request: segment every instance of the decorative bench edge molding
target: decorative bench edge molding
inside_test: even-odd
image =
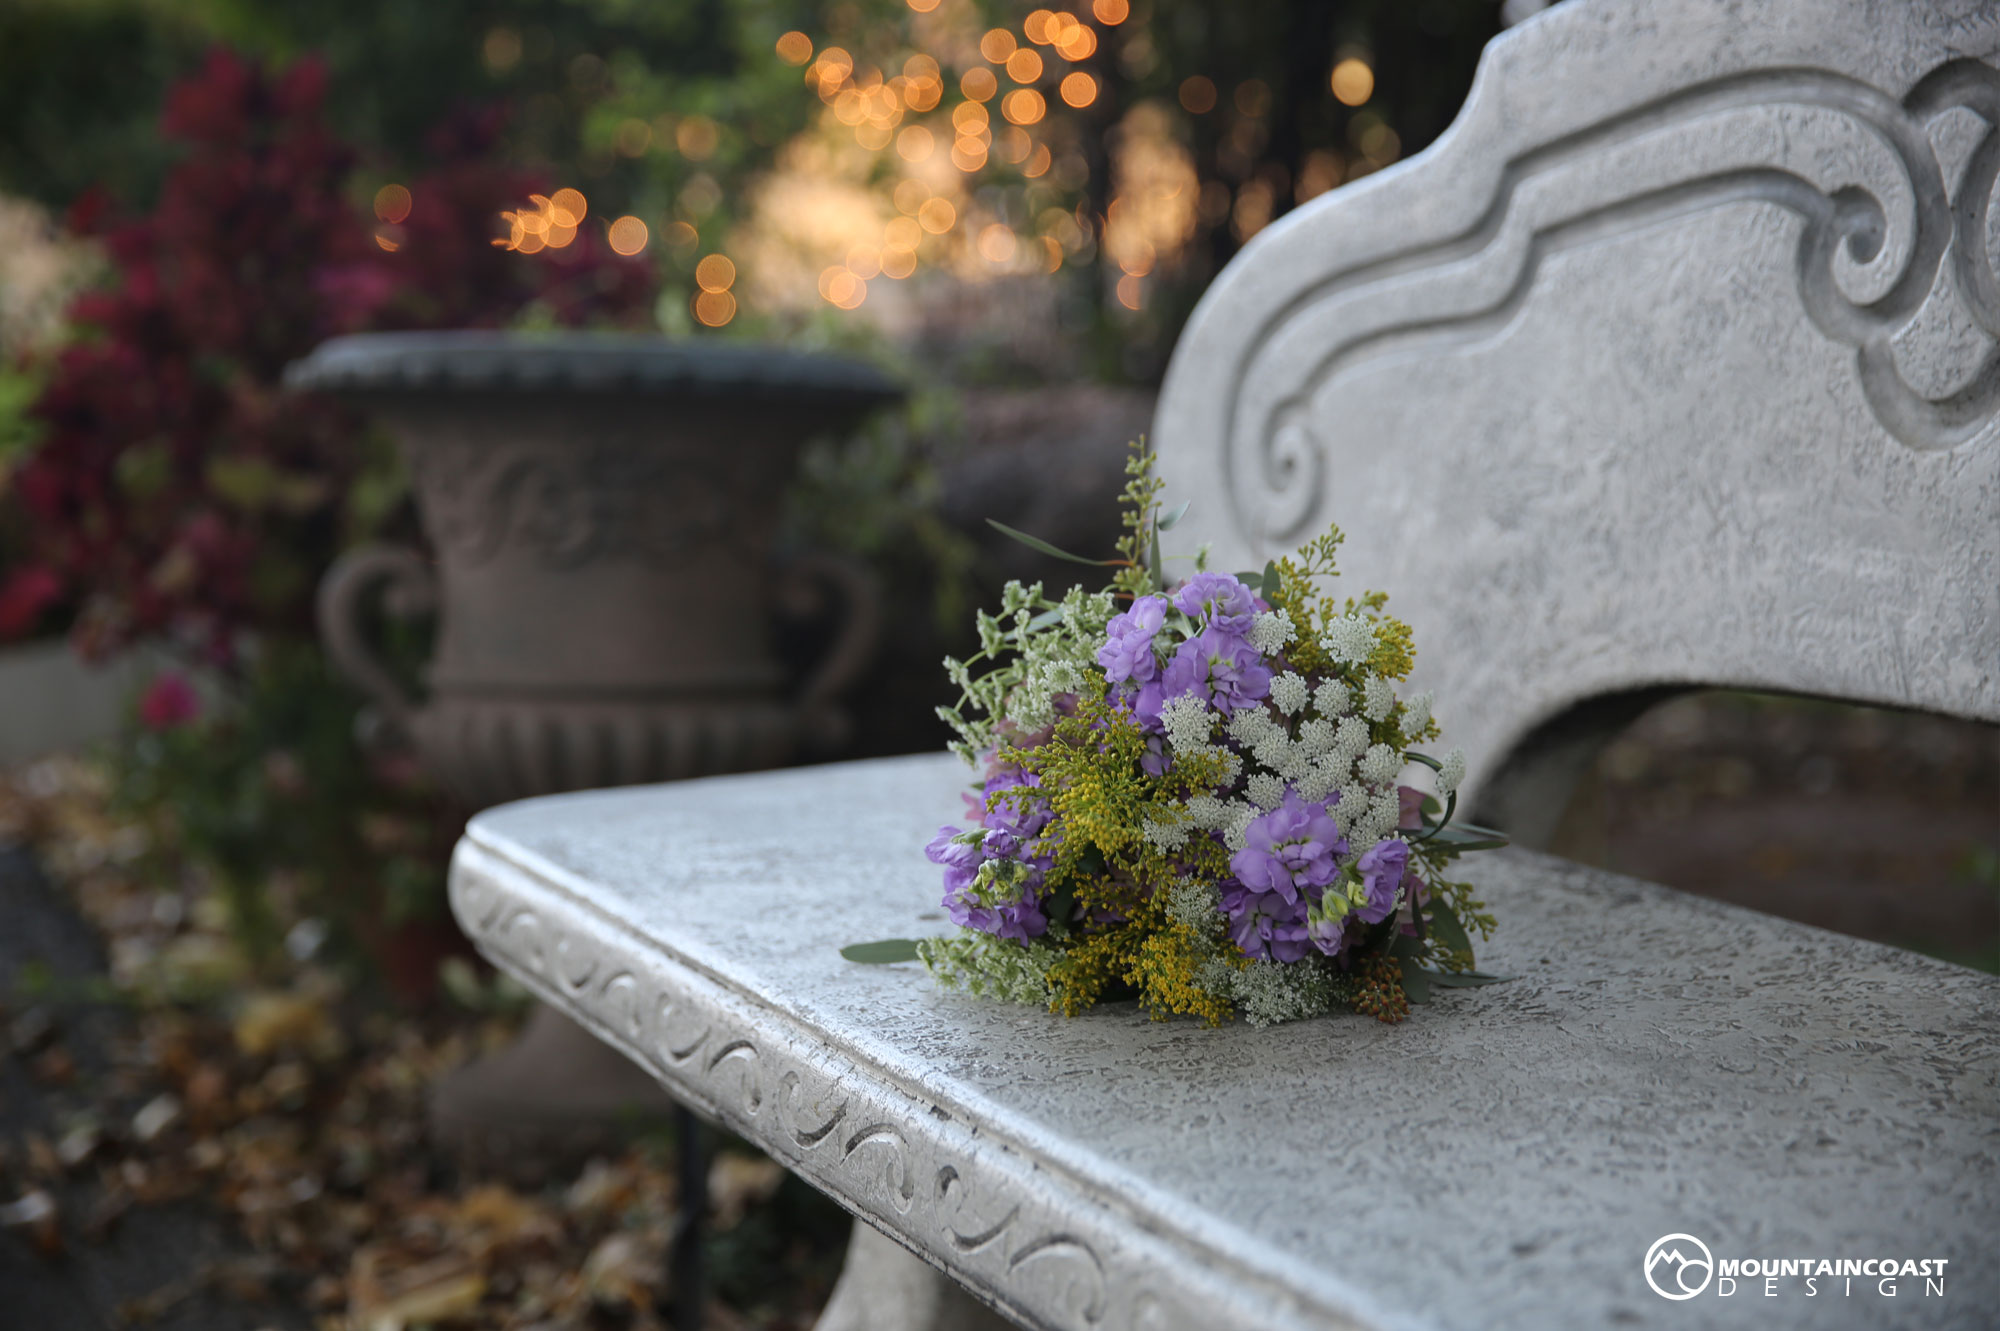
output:
[[[1112,1331],[1208,1331],[1212,1328],[1353,1331],[1409,1324],[1355,1292],[1340,1304],[1222,1260],[1118,1213],[978,1123],[921,1098],[835,1049],[796,1019],[699,972],[663,946],[625,929],[489,842],[474,829],[458,844],[448,882],[453,913],[484,956],[603,1040],[634,1060],[684,1102],[741,1136],[1006,1315],[1030,1325]]]

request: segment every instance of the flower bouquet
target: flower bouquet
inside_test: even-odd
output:
[[[1336,574],[1337,527],[1258,573],[1215,573],[1199,555],[1188,578],[1169,585],[1158,540],[1187,510],[1161,516],[1150,454],[1132,458],[1118,559],[1086,560],[1002,527],[1046,554],[1116,569],[1108,588],[1049,598],[1039,586],[1007,585],[999,613],[978,615],[979,652],[945,664],[963,697],[940,713],[959,736],[952,747],[978,772],[962,826],[944,826],[926,852],[943,870],[945,907],[962,930],[955,936],[847,948],[855,961],[921,960],[941,985],[1075,1014],[1109,998],[1134,997],[1157,1018],[1186,1013],[1214,1024],[1236,1014],[1262,1026],[1346,1007],[1394,1022],[1436,988],[1483,984],[1498,978],[1475,971],[1472,938],[1494,928],[1469,884],[1448,876],[1460,854],[1506,844],[1498,834],[1453,821],[1464,754],[1433,758],[1415,748],[1440,734],[1429,695],[1399,696],[1414,661],[1410,628],[1383,613],[1383,594],[1338,600],[1323,588]],[[1414,767],[1431,768],[1435,794],[1402,781]]]

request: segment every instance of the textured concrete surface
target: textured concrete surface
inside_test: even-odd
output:
[[[2000,1202],[1992,1181],[2000,1124],[2000,979],[1520,851],[1483,857],[1475,876],[1502,924],[1481,960],[1514,982],[1445,996],[1400,1027],[1336,1017],[1267,1030],[1154,1023],[1120,1005],[1075,1020],[939,993],[917,967],[857,967],[837,955],[843,943],[947,928],[921,845],[958,808],[956,763],[928,756],[537,800],[480,814],[460,848],[451,881],[455,911],[488,956],[648,1067],[671,1088],[1026,1325],[1049,1328],[1689,1326],[1690,1310],[1649,1292],[1640,1265],[1652,1240],[1676,1231],[1702,1236],[1718,1256],[1945,1257],[1953,1263],[1943,1297],[1703,1298],[1700,1325],[1980,1326],[2000,1304],[2000,1272],[1989,1262]]]
[[[1520,741],[1585,699],[1658,685],[1760,687],[2000,720],[2000,293],[1992,196],[2000,162],[2000,8],[1984,0],[1872,0],[1746,4],[1731,0],[1573,0],[1532,19],[1491,44],[1460,120],[1423,155],[1304,205],[1259,235],[1209,289],[1177,345],[1154,428],[1173,502],[1195,501],[1173,542],[1184,551],[1210,541],[1222,567],[1255,566],[1336,520],[1347,530],[1348,587],[1381,587],[1418,632],[1417,685],[1436,690],[1448,741],[1468,749],[1475,806]]]

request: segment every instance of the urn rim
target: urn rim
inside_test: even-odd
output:
[[[293,390],[362,395],[456,392],[617,393],[691,397],[733,397],[747,391],[821,405],[862,409],[887,404],[904,397],[904,388],[879,368],[853,357],[744,343],[700,342],[653,335],[569,331],[535,332],[455,330],[353,334],[330,339],[285,369],[285,384]]]

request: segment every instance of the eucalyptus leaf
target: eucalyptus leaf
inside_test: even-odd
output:
[[[1410,1002],[1417,1004],[1427,1003],[1430,998],[1430,981],[1435,973],[1426,971],[1418,962],[1403,956],[1399,961],[1403,989]]]
[[[1281,587],[1281,578],[1275,561],[1268,561],[1261,575],[1262,595],[1267,601],[1276,596]]]
[[[840,954],[844,959],[861,964],[886,965],[919,960],[918,940],[896,938],[849,945],[840,949]]]
[[[1060,621],[1063,616],[1062,608],[1058,607],[1041,612],[1032,618],[1029,625],[1029,629],[1039,629],[1048,627]]]
[[[1185,515],[1191,506],[1192,500],[1184,502],[1172,512],[1161,517],[1156,522],[1155,527],[1157,531],[1170,531]]]
[[[1434,901],[1428,911],[1429,921],[1433,932],[1439,942],[1452,951],[1472,952],[1472,946],[1468,935],[1456,912],[1447,904],[1441,901]]]
[[[1034,550],[1067,561],[1083,565],[1099,567],[1116,566],[1122,562],[1118,560],[1094,560],[1067,552],[1045,541],[989,518],[988,524],[1002,533]]]
[[[1508,836],[1494,830],[1470,824],[1459,823],[1442,827],[1429,838],[1454,851],[1465,852],[1503,848],[1511,844]]]

